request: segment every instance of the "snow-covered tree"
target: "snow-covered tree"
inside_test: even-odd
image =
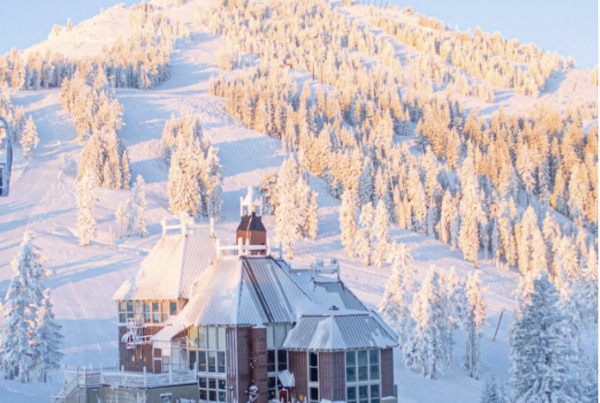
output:
[[[94,191],[94,187],[95,179],[90,171],[87,171],[84,176],[79,182],[77,190],[77,205],[78,209],[77,226],[80,246],[89,246],[92,240],[96,238],[97,234],[96,225],[96,221],[93,215],[93,210],[97,201],[96,195]]]
[[[480,403],[506,403],[503,395],[499,389],[495,377],[492,375],[490,375],[485,382],[484,388],[482,392]]]
[[[374,210],[371,202],[368,202],[362,205],[359,221],[360,226],[358,242],[358,254],[363,257],[363,263],[369,267],[372,263],[372,257],[373,247],[372,243],[374,235],[373,232]]]
[[[515,403],[543,402],[554,403],[573,403],[581,401],[581,392],[577,375],[578,367],[577,352],[570,332],[569,319],[559,308],[560,299],[555,287],[549,280],[547,274],[543,271],[532,281],[532,291],[528,296],[528,302],[522,299],[509,330],[509,356],[511,361],[512,385],[515,395]]]
[[[583,272],[583,275],[585,287],[585,295],[588,306],[596,324],[598,321],[598,261],[595,247],[591,247],[589,252],[586,266]]]
[[[32,342],[33,356],[33,368],[36,375],[40,381],[47,382],[49,372],[60,367],[59,363],[64,354],[59,351],[59,347],[63,337],[59,330],[63,327],[56,323],[52,309],[53,306],[50,300],[50,290],[46,289],[42,306],[38,313],[35,332],[35,336]]]
[[[406,244],[392,244],[391,248],[392,262],[392,273],[386,281],[384,295],[382,301],[377,308],[390,327],[397,332],[400,342],[403,343],[411,332],[414,326],[414,322],[411,316],[410,310],[415,292],[418,284],[414,278],[416,271],[411,253]]]
[[[144,178],[140,175],[138,175],[135,183],[133,189],[133,204],[135,207],[138,220],[139,229],[140,233],[140,237],[143,237],[146,232],[147,234],[147,226],[146,219],[148,211],[146,202],[145,185]]]
[[[221,207],[222,203],[221,198],[222,191],[220,183],[216,183],[210,193],[208,199],[208,214],[209,218],[213,218],[216,222],[220,219],[221,213]]]
[[[377,204],[374,220],[373,227],[374,236],[377,238],[377,242],[374,252],[374,261],[378,268],[382,268],[388,259],[388,249],[391,241],[389,231],[389,218],[388,209],[383,198],[381,198]]]
[[[477,179],[474,163],[472,157],[468,156],[465,160],[461,168],[462,184],[462,197],[460,201],[460,220],[461,224],[459,234],[458,244],[463,253],[466,260],[474,261],[476,269],[478,267],[477,256],[480,245],[480,225],[487,225],[488,221],[486,213],[484,209]]]
[[[29,116],[22,135],[20,142],[23,152],[23,156],[28,159],[33,157],[33,149],[37,147],[39,140],[37,134],[37,129],[35,125],[31,116]]]
[[[465,290],[464,306],[462,316],[462,325],[464,333],[465,343],[465,354],[463,362],[464,367],[469,371],[469,376],[478,379],[481,372],[481,364],[480,341],[482,334],[481,327],[485,320],[485,313],[486,305],[479,286],[480,282],[477,272],[468,274]]]
[[[283,162],[278,178],[277,185],[279,204],[276,209],[276,223],[275,227],[276,237],[276,241],[281,243],[289,258],[293,258],[293,242],[301,237],[300,226],[302,222],[302,208],[300,210],[298,192],[302,189],[308,188],[308,186],[301,186],[302,182],[299,177],[297,162],[293,156]]]
[[[126,222],[126,212],[123,203],[120,203],[117,208],[117,209],[115,213],[115,219],[119,226],[119,237],[123,236],[122,235],[123,226]]]
[[[315,240],[318,232],[318,205],[317,201],[318,193],[311,190],[309,199],[304,209],[303,216],[303,230],[310,239]]]
[[[402,349],[406,367],[421,371],[421,376],[435,380],[438,372],[443,373],[442,367],[448,356],[447,351],[450,346],[448,338],[448,320],[444,315],[439,285],[439,277],[432,267],[427,274],[420,290],[415,296],[413,302],[411,316],[415,323],[415,327]]]
[[[41,284],[36,281],[35,275],[42,270],[39,260],[38,248],[31,243],[32,237],[30,232],[25,232],[18,256],[12,261],[12,268],[15,273],[11,279],[4,303],[2,325],[0,329],[0,367],[4,369],[5,377],[9,379],[15,379],[21,382],[27,382],[31,380],[32,358],[34,354],[31,343],[35,336],[35,327],[39,302],[35,291]]]
[[[356,200],[350,190],[345,190],[342,196],[342,201],[339,212],[339,217],[341,233],[341,242],[345,249],[345,252],[348,257],[355,257],[357,250],[356,240],[359,229],[356,222],[357,212]]]
[[[136,212],[135,206],[131,198],[126,202],[124,211],[125,221],[125,225],[127,237],[130,237],[133,233],[135,228],[135,224]]]

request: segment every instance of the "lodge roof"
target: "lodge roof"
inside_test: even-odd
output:
[[[187,326],[252,326],[270,323],[292,323],[296,321],[302,309],[313,305],[311,299],[279,264],[270,256],[230,256],[217,259],[197,280],[193,287],[192,295],[189,302],[178,316],[177,322]]]
[[[163,236],[142,262],[137,270],[120,287],[113,296],[113,300],[170,300],[182,298],[189,298],[190,286],[216,258],[216,238],[208,234],[189,233],[185,235],[181,234]]]
[[[283,348],[290,350],[309,351],[339,351],[374,348],[388,348],[398,346],[397,336],[380,319],[375,312],[333,312],[323,315],[306,315],[301,317],[294,328],[290,330],[283,344]]]

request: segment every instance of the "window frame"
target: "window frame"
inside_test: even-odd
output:
[[[347,403],[381,403],[381,349],[360,349],[346,351],[344,355],[345,379],[345,398]],[[367,359],[366,368],[367,379],[360,380],[360,370],[359,353],[365,352]],[[354,380],[348,381],[349,368],[354,368]],[[354,354],[354,364],[349,366],[348,363],[350,354]],[[362,399],[360,394],[362,389],[366,387],[367,397]],[[372,368],[377,366],[377,375],[373,376]],[[350,400],[349,391],[354,390],[354,398]],[[377,353],[374,358],[373,352]]]

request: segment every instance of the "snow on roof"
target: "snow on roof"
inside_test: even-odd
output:
[[[338,281],[323,281],[325,282],[317,281],[313,282],[314,286],[314,291],[313,293],[315,302],[327,305],[330,307],[335,305],[336,307],[359,311],[369,311],[364,305],[341,281],[337,280]]]
[[[175,325],[165,327],[151,337],[151,341],[170,341],[178,334],[184,331],[185,327],[180,324],[173,324]]]
[[[299,310],[306,305],[312,305],[312,301],[271,256],[231,256],[217,259],[196,281],[189,302],[178,316],[178,321],[186,326],[233,325],[261,325],[269,323],[294,323],[299,316]]]
[[[386,327],[381,326],[373,312],[355,313],[333,313],[326,315],[310,315],[302,316],[296,325],[288,334],[283,344],[283,348],[291,350],[312,351],[339,351],[372,348],[390,348],[398,345],[397,336]]]
[[[164,236],[150,252],[130,278],[124,282],[113,296],[113,300],[169,300],[181,298],[189,298],[189,286],[216,258],[216,239],[207,234],[188,234],[187,236],[179,235],[172,235]]]

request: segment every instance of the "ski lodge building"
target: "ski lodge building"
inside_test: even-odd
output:
[[[252,188],[241,201],[241,221],[236,233],[237,245],[223,247],[213,230],[192,225],[185,218],[178,226],[168,226],[163,221],[163,236],[132,275],[112,296],[118,308],[119,365],[111,370],[85,368],[66,372],[65,388],[54,402],[210,402],[248,402],[265,403],[271,401],[316,403],[325,400],[353,403],[375,403],[394,402],[393,348],[398,344],[396,335],[375,312],[369,310],[341,281],[339,264],[335,261],[326,264],[319,260],[306,269],[293,269],[267,241],[267,233],[261,219],[262,201],[253,199]]]

